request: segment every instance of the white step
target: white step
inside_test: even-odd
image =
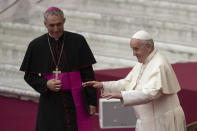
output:
[[[25,82],[23,76],[24,78],[24,74],[23,72],[19,72],[18,67],[16,66],[11,65],[7,64],[0,64],[0,77],[1,75],[0,84],[0,95],[5,95],[5,96],[10,94],[14,94],[20,98],[22,99],[29,100],[38,101],[39,93],[38,93]]]
[[[82,31],[102,34],[118,36],[126,37],[130,38],[137,30],[144,29],[150,32],[153,36],[155,40],[170,43],[185,44],[197,46],[196,42],[197,40],[197,28],[196,24],[184,23],[186,22],[178,21],[174,21],[169,18],[170,19],[161,19],[156,17],[154,18],[135,15],[131,16],[113,15],[104,14],[100,13],[83,11],[70,10],[64,9],[64,12],[67,17],[67,22],[66,20],[65,28],[71,30]],[[42,26],[44,25],[42,23],[43,19],[42,17],[38,17],[35,21],[30,21],[32,22],[31,24]],[[42,10],[44,9],[39,9]]]

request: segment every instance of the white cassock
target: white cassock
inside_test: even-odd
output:
[[[136,131],[186,131],[186,127],[185,116],[181,106],[176,92],[180,91],[180,87],[178,81],[174,72],[171,66],[165,58],[155,49],[147,58],[144,64],[140,63],[136,64],[130,73],[123,79],[116,81],[103,82],[103,89],[104,93],[111,92],[121,92],[123,99],[121,100],[124,106],[133,106],[136,114],[137,120],[136,127]]]

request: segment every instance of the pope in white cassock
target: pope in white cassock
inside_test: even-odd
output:
[[[179,84],[175,74],[171,66],[168,62],[164,56],[163,57],[155,47],[154,49],[154,43],[152,38],[150,34],[142,30],[135,33],[131,39],[130,46],[133,51],[133,55],[137,57],[138,62],[133,68],[131,72],[123,79],[116,81],[101,82],[93,81],[88,82],[83,84],[83,86],[92,86],[96,88],[102,88],[103,92],[103,97],[109,98],[115,98],[120,99],[124,106],[133,106],[136,114],[137,120],[136,127],[136,131],[186,131],[186,127],[185,116],[179,101],[177,94],[180,90]]]

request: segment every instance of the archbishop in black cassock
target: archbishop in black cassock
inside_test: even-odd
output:
[[[47,87],[47,79],[42,75],[47,74],[51,74],[55,69],[55,64],[53,60],[49,45],[50,44],[54,53],[55,60],[58,61],[58,57],[61,51],[62,44],[64,43],[63,51],[62,55],[60,59],[59,69],[60,69],[62,73],[76,71],[74,70],[79,70],[80,72],[81,79],[83,82],[95,79],[93,69],[92,64],[96,63],[95,59],[85,39],[82,35],[77,34],[66,31],[64,31],[63,35],[62,35],[58,41],[57,41],[47,33],[37,38],[30,42],[20,69],[20,70],[25,72],[24,78],[26,82],[38,92],[40,93],[39,107],[38,111],[36,131],[77,131],[78,126],[77,125],[75,104],[73,100],[72,93],[68,90],[64,91],[64,90],[57,92],[50,91]],[[86,109],[90,105],[96,106],[96,101],[97,97],[95,88],[87,87],[83,91],[83,96],[86,97],[84,104],[86,104]]]

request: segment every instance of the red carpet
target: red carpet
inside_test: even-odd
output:
[[[0,95],[0,131],[33,131],[35,130],[35,126],[37,110],[37,103],[32,102],[28,101],[23,101],[9,98],[1,97]],[[189,123],[195,120],[197,120],[197,101],[196,103],[197,95],[197,63],[184,63],[180,64],[174,64],[173,67],[176,73],[182,89],[180,93],[178,94],[180,99],[180,101],[186,116],[187,123]],[[101,81],[108,80],[116,80],[125,77],[130,70],[132,69],[130,68],[125,68],[123,69],[119,69],[105,70],[95,71],[96,76],[97,80]],[[92,122],[94,129],[94,131],[131,131],[131,129],[113,129],[101,130],[99,126],[98,119],[99,118],[95,116],[93,117],[92,118]]]
[[[37,106],[37,103],[30,102],[13,99],[6,98],[4,97],[0,97],[0,130],[3,131],[34,131],[35,127]]]
[[[35,131],[36,118],[37,112],[38,104],[30,101],[25,101],[17,100],[12,98],[8,98],[0,96],[0,131]],[[92,124],[94,128],[94,131],[112,131],[111,129],[107,129],[103,130],[100,129],[97,116],[93,116],[91,120],[92,120]],[[123,131],[122,129],[113,129],[113,131]],[[130,131],[132,130],[130,129],[124,129],[124,131]]]

